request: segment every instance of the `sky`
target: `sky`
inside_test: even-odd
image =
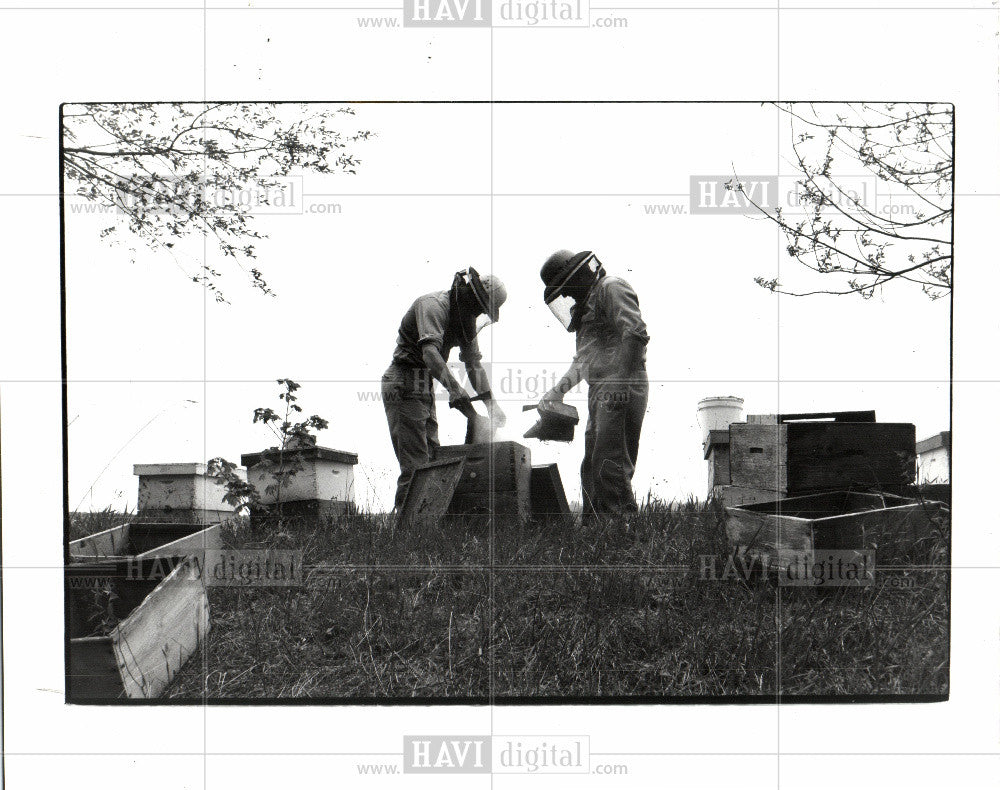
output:
[[[257,216],[258,265],[277,295],[272,298],[250,288],[246,276],[199,240],[171,257],[138,241],[112,247],[98,236],[110,217],[69,210],[67,217],[67,356],[69,379],[69,496],[71,509],[134,508],[137,486],[132,464],[238,457],[271,445],[271,436],[251,419],[255,406],[277,406],[278,377],[299,381],[301,406],[330,420],[318,443],[358,453],[355,501],[378,511],[390,503],[397,469],[378,395],[380,376],[389,363],[400,318],[417,295],[449,287],[454,273],[469,266],[501,276],[511,294],[498,322],[480,335],[485,362],[510,421],[500,438],[517,440],[535,419],[520,408],[535,401],[568,366],[574,342],[543,305],[539,267],[555,249],[594,250],[609,271],[634,285],[651,337],[646,360],[652,387],[634,483],[637,494],[669,499],[705,496],[707,473],[695,411],[700,398],[725,394],[744,398],[746,414],[875,408],[879,420],[915,423],[918,439],[949,428],[949,299],[931,301],[914,286],[891,287],[867,301],[854,297],[782,297],[762,290],[752,278],[778,276],[791,287],[824,285],[787,255],[781,230],[752,212],[695,214],[687,210],[691,176],[793,174],[787,125],[774,109],[754,104],[364,104],[345,126],[377,133],[353,148],[361,162],[357,174],[305,175],[301,213]],[[582,424],[572,445],[528,441],[534,463],[557,462],[570,499],[579,498],[578,469],[583,450]],[[216,304],[188,279],[204,257],[226,273],[222,282],[230,304]],[[439,403],[442,445],[462,442],[465,420]],[[566,398],[585,412],[585,390]]]

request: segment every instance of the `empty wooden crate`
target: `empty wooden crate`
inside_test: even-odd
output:
[[[71,610],[69,650],[67,674],[67,698],[68,702],[107,701],[124,698],[145,699],[158,697],[198,647],[210,628],[209,605],[202,575],[202,564],[189,557],[180,563],[129,611],[103,633],[86,635],[89,623],[80,616],[81,599],[99,593],[97,589],[88,590],[77,588],[67,579]],[[115,603],[121,608],[125,599],[118,598]],[[95,567],[90,572],[99,574],[101,569]]]
[[[110,700],[120,698],[151,698],[159,696],[197,647],[209,628],[209,612],[203,577],[205,551],[223,547],[218,523],[205,528],[196,524],[128,523],[69,543],[69,564],[66,568],[66,598],[69,632],[69,663],[67,671],[67,698],[70,702]]]
[[[879,564],[891,564],[895,560],[906,556],[935,532],[943,513],[940,503],[922,502],[897,496],[842,491],[781,499],[774,502],[726,508],[726,532],[732,547],[781,570],[805,555],[832,550],[874,551]]]

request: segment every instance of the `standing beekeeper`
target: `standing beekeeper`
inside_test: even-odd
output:
[[[501,279],[489,274],[480,277],[475,268],[456,273],[450,289],[426,294],[417,298],[403,316],[391,364],[382,377],[382,395],[392,443],[400,468],[395,497],[395,509],[401,508],[413,470],[433,459],[439,445],[433,381],[439,381],[449,394],[449,405],[458,410],[472,422],[476,417],[475,409],[465,388],[448,369],[447,363],[451,350],[457,346],[471,384],[486,406],[492,428],[500,428],[506,423],[506,417],[491,393],[489,380],[482,366],[477,334],[484,327],[499,320],[499,311],[508,296]]]
[[[566,330],[576,334],[576,354],[568,371],[541,401],[561,402],[568,391],[584,380],[588,385],[588,416],[581,476],[584,517],[587,521],[596,516],[619,516],[638,511],[632,485],[649,388],[645,364],[646,348],[649,338],[636,293],[627,281],[606,274],[600,261],[591,251],[575,253],[562,249],[551,255],[541,269],[545,302]]]

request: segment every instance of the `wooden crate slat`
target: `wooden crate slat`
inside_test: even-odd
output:
[[[103,556],[122,554],[128,543],[130,534],[131,524],[128,523],[69,542],[69,555],[72,560],[88,560]]]
[[[210,629],[209,605],[202,575],[202,564],[190,558],[175,569],[111,634],[112,645],[125,694],[130,698],[154,698],[159,696],[184,664],[196,650]]]
[[[221,525],[216,524],[199,531],[153,548],[136,556],[136,560],[147,560],[195,555],[202,556],[205,550],[222,548]]]
[[[729,507],[775,501],[781,498],[782,494],[769,488],[765,489],[744,487],[729,485],[722,485],[715,489],[716,495],[721,501],[723,507]]]
[[[71,548],[70,558],[73,563],[92,562],[121,565],[123,561],[131,560],[138,561],[174,558],[180,558],[209,549],[221,548],[221,523],[205,527],[197,524],[167,524],[136,523],[127,525],[124,543],[120,539],[113,547],[106,539],[93,546]],[[115,548],[113,552],[105,554],[88,553],[103,547]],[[137,544],[141,551],[136,552]]]
[[[770,513],[739,507],[727,508],[726,529],[727,537],[732,545],[755,557],[768,557],[772,563],[776,562],[779,567],[787,567],[790,558],[797,554],[810,551],[813,547],[811,522],[807,519],[801,519],[790,516],[776,517]]]

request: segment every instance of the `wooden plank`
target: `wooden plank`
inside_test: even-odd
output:
[[[398,523],[403,529],[410,529],[416,526],[432,528],[436,526],[449,508],[467,460],[461,456],[432,462],[417,468],[410,477],[403,503],[400,509]]]
[[[164,545],[199,533],[213,525],[195,522],[179,523],[133,522],[130,532],[130,549],[129,554],[137,556]]]
[[[748,559],[761,560],[767,566],[787,567],[789,563],[804,552],[813,551],[812,525],[810,520],[786,516],[779,517],[773,512],[756,511],[746,508],[733,507],[726,510],[726,533],[731,544],[746,554]]]
[[[196,650],[210,628],[209,607],[200,562],[190,558],[181,564],[123,621],[111,633],[112,646],[125,693],[130,698],[154,698],[160,695],[187,660]]]
[[[204,528],[198,524],[157,524],[131,523],[128,540],[120,548],[120,553],[103,555],[71,555],[71,559],[74,563],[83,562],[106,564],[120,568],[125,568],[124,561],[140,562],[152,560],[174,558],[178,559],[201,552],[203,548],[221,548],[221,525],[217,524]]]
[[[129,540],[131,525],[128,523],[69,542],[69,555],[71,560],[87,560],[99,557],[123,554],[128,544]]]
[[[772,502],[781,498],[781,493],[768,489],[761,489],[727,485],[722,485],[715,488],[715,493],[725,508],[743,505]]]
[[[767,489],[783,492],[787,491],[786,442],[788,425],[764,425],[740,423],[733,423],[730,427],[730,481],[732,485],[748,488]]]
[[[123,695],[124,689],[113,648],[111,637],[104,636],[78,638],[70,640],[66,695],[69,702],[74,702],[117,699]]]
[[[864,411],[847,411],[779,414],[777,418],[777,422],[784,422],[806,420],[818,420],[831,419],[836,422],[871,423],[876,423],[876,414],[874,410]]]
[[[136,560],[149,560],[163,558],[183,557],[191,555],[204,556],[205,549],[217,549],[222,548],[221,525],[217,524],[153,548],[136,556]]]
[[[932,535],[942,511],[940,503],[915,501],[897,497],[884,497],[884,506],[818,519],[813,522],[814,535],[817,549],[863,549],[876,552],[876,561],[890,563],[906,556],[920,543]]]
[[[728,444],[724,445],[713,445],[707,458],[708,462],[708,488],[710,492],[716,487],[730,484],[731,480],[730,473],[730,453]]]
[[[561,519],[570,517],[571,513],[557,465],[553,464],[538,465],[531,468],[531,492],[530,505],[532,517],[539,519]]]
[[[856,487],[876,487],[880,485],[897,485],[913,483],[916,475],[915,430],[913,424],[893,423],[837,423],[804,422],[783,424],[787,431],[787,491],[804,491]]]

